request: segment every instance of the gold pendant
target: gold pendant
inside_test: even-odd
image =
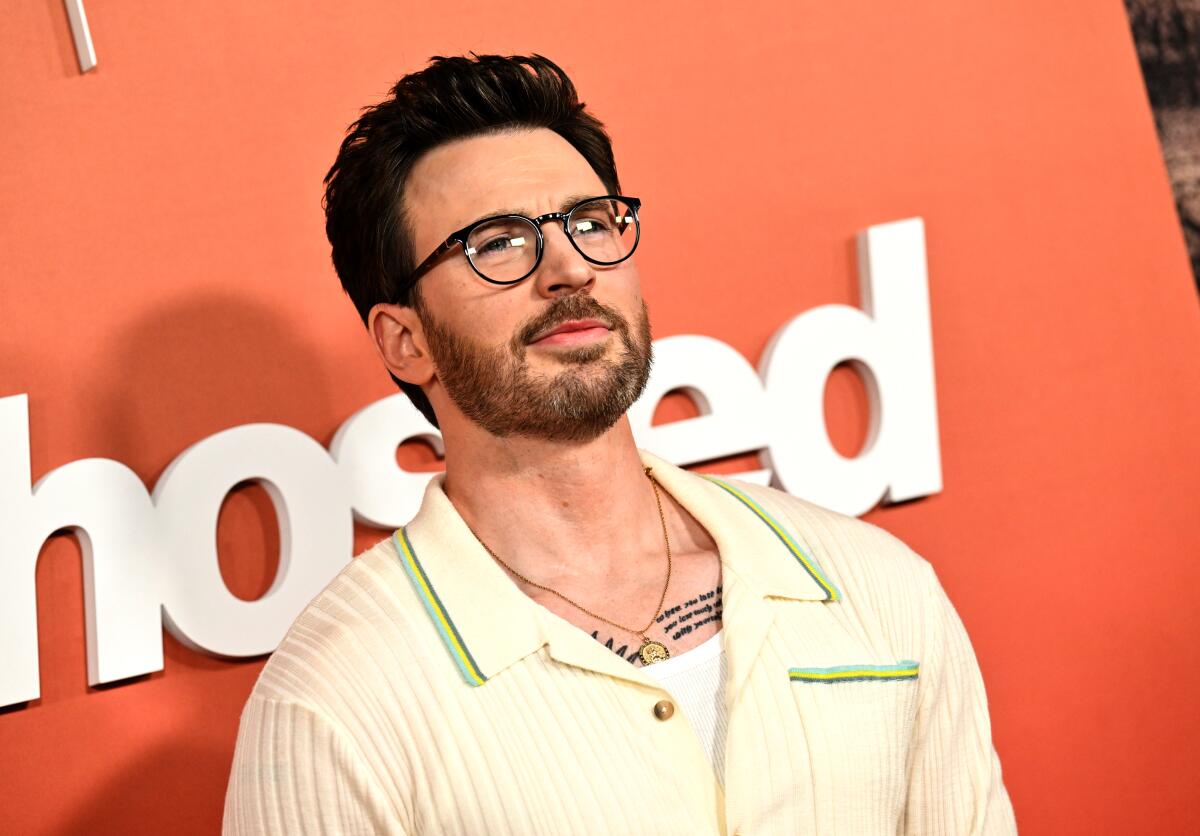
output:
[[[668,659],[670,655],[668,650],[662,643],[644,638],[643,643],[639,650],[639,657],[644,665],[648,665]]]

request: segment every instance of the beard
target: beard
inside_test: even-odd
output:
[[[508,344],[494,347],[480,345],[461,333],[457,333],[432,316],[419,297],[414,300],[440,380],[452,401],[469,419],[496,437],[518,436],[556,441],[583,442],[593,440],[612,427],[644,391],[652,363],[652,343],[648,313],[644,301],[633,327],[620,313],[587,295],[578,293],[557,298],[543,311],[519,326]],[[568,368],[550,375],[529,367],[526,354],[529,341],[565,321],[593,318],[605,323],[620,342],[620,353],[610,358],[610,339],[574,348],[555,349],[554,358]]]

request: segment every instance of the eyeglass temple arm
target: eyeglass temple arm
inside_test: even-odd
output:
[[[410,276],[410,283],[414,282],[430,270],[444,253],[461,243],[456,234],[445,241],[419,265],[416,267]]]

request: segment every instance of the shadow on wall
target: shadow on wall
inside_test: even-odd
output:
[[[1194,276],[1200,292],[1200,0],[1125,0],[1132,30],[1149,98],[1154,111],[1157,130],[1176,200],[1178,212],[1190,255]]]
[[[123,703],[130,717],[143,714],[153,719],[150,730],[91,752],[83,795],[76,774],[49,822],[25,831],[53,833],[214,832],[218,825],[240,709],[263,659],[233,662],[191,651],[164,632],[164,672],[95,688],[86,686],[82,573],[78,541],[70,532],[48,538],[37,567],[42,699],[3,711],[7,740],[85,739],[104,724],[115,703]],[[71,400],[86,405],[87,412],[69,416],[69,423],[88,430],[80,435],[89,455],[113,458],[133,468],[149,490],[175,456],[197,441],[226,428],[256,421],[278,422],[303,429],[325,444],[343,415],[333,413],[328,384],[343,358],[331,360],[305,338],[308,330],[285,303],[275,308],[231,293],[183,294],[118,323],[104,343],[91,346],[78,373],[87,390]],[[274,577],[278,563],[279,535],[273,506],[260,488],[241,486],[227,497],[216,532],[222,574],[233,592],[246,600],[260,597]],[[23,754],[20,769],[51,775],[57,755],[51,748]],[[28,361],[36,346],[23,345],[10,354],[0,354],[0,372]],[[27,389],[36,395],[67,385],[59,380]],[[201,672],[226,674],[221,680],[187,676]]]
[[[97,389],[87,402],[95,404],[107,454],[131,466],[151,489],[172,459],[191,445],[229,427],[256,422],[282,423],[307,431],[324,444],[339,420],[330,406],[322,358],[302,339],[303,329],[279,312],[242,297],[217,294],[181,301],[173,301],[121,331],[106,354],[109,359],[91,380]],[[276,512],[265,490],[252,481],[235,485],[222,506],[217,527],[218,557],[222,575],[233,594],[245,600],[255,600],[267,591],[278,569],[280,541]],[[219,661],[185,649],[164,633],[167,666],[177,663],[195,669],[226,668],[229,661]]]
[[[82,439],[81,455],[111,458],[131,467],[150,491],[169,463],[188,446],[218,431],[250,422],[277,422],[307,430],[326,446],[341,417],[329,405],[327,361],[300,337],[304,330],[280,311],[239,296],[215,293],[176,299],[120,326],[108,342],[92,348],[91,363],[78,374],[89,389],[71,402],[86,405],[87,413],[65,421],[89,429]],[[74,529],[64,528],[49,534],[39,550],[36,572],[41,698],[0,709],[0,716],[66,701],[96,690],[87,685],[81,550]],[[233,595],[253,601],[267,592],[278,570],[280,537],[274,506],[263,488],[246,481],[233,487],[220,511],[216,534],[220,572]],[[29,391],[35,411],[62,380],[43,386],[28,376],[34,345],[5,345],[0,352],[0,396]],[[165,672],[147,675],[155,680],[175,666],[200,671],[226,670],[238,664],[261,665],[262,657],[245,660],[220,659],[190,650],[163,631]],[[46,475],[36,464],[40,414],[31,412],[36,479]],[[137,687],[137,680],[126,680],[101,687]]]
[[[153,485],[173,457],[189,445],[223,429],[252,422],[284,423],[318,435],[339,422],[329,402],[322,359],[302,337],[304,328],[280,313],[240,296],[217,294],[171,302],[121,331],[104,353],[112,359],[94,373],[96,391],[88,402],[97,405],[106,445],[115,457],[133,467],[149,485]]]

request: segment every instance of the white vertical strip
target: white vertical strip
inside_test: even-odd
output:
[[[81,73],[86,73],[98,64],[82,0],[64,0],[80,68]]]

